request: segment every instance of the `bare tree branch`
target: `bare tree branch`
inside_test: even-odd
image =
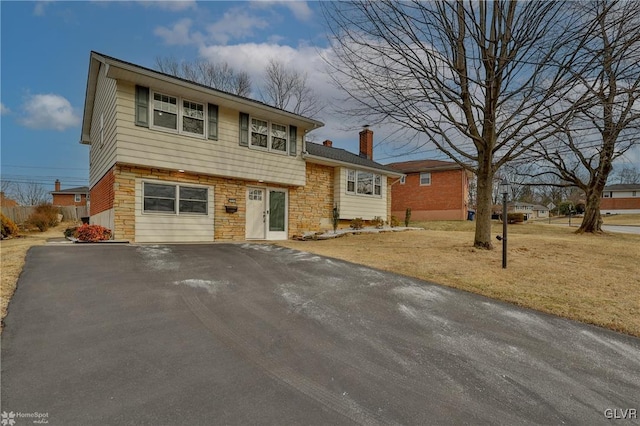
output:
[[[237,72],[230,66],[226,62],[218,64],[209,62],[203,59],[198,59],[191,62],[180,62],[174,57],[171,56],[167,57],[156,57],[156,69],[161,72],[195,82],[223,91],[246,97],[250,95],[251,91],[251,83],[249,75],[245,72]]]
[[[568,119],[565,111],[557,107],[569,89],[564,84],[566,70],[549,60],[560,48],[559,36],[560,23],[577,19],[564,13],[565,7],[559,2],[519,2],[502,0],[483,2],[361,1],[323,3],[325,17],[331,30],[332,47],[337,61],[329,64],[335,82],[353,101],[343,113],[367,118],[368,122],[386,122],[418,132],[431,144],[477,176],[477,218],[474,246],[492,249],[490,218],[491,213],[493,178],[500,167],[528,152],[531,147],[551,139]]]

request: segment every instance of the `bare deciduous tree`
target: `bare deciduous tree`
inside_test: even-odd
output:
[[[406,2],[384,1],[323,2],[326,19],[332,32],[332,47],[337,61],[330,64],[335,81],[357,106],[345,112],[367,118],[367,122],[390,122],[419,133],[444,153],[477,176],[477,217],[474,246],[492,249],[491,226],[492,186],[496,170],[552,135],[565,116],[554,111],[552,94],[565,90],[561,84],[563,71],[547,60],[558,47],[557,23],[564,19],[562,3],[501,1],[485,2],[426,2],[415,0]]]
[[[616,171],[611,175],[614,179],[614,183],[623,184],[640,184],[640,168],[631,166],[625,166]]]
[[[583,191],[586,198],[585,213],[580,227],[577,232],[601,232],[600,202],[602,193],[613,167],[613,161],[623,155],[632,147],[640,143],[636,133],[640,127],[640,2],[596,0],[588,2],[576,2],[569,4],[583,24],[576,27],[566,26],[562,49],[557,53],[565,55],[556,61],[571,72],[572,79],[566,83],[575,89],[571,92],[580,94],[581,101],[570,106],[573,118],[562,130],[555,144],[542,145],[537,149],[546,161],[550,173]]]
[[[248,97],[251,92],[251,81],[249,75],[245,72],[237,72],[230,66],[226,62],[219,64],[209,62],[203,59],[198,59],[194,61],[180,62],[173,57],[156,57],[156,69],[161,72],[192,81],[220,90],[238,95]]]
[[[265,81],[260,91],[260,95],[263,101],[268,104],[303,116],[314,117],[323,109],[322,103],[317,93],[309,86],[308,75],[300,72],[295,69],[286,67],[282,62],[271,59],[268,64],[265,70]]]
[[[48,201],[50,195],[43,185],[34,181],[29,182],[22,182],[18,183],[16,182],[12,189],[11,195],[21,206],[34,206]]]

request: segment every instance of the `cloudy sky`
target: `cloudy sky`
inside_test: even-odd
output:
[[[86,185],[88,180],[88,147],[79,144],[81,124],[90,50],[154,69],[157,56],[168,56],[187,61],[203,58],[216,62],[225,61],[237,70],[244,70],[250,74],[255,89],[262,81],[262,72],[272,57],[307,74],[312,85],[329,105],[317,118],[326,123],[325,127],[310,133],[310,140],[332,139],[334,145],[354,152],[358,150],[357,134],[361,125],[371,123],[346,121],[344,117],[333,112],[336,105],[342,105],[341,94],[330,84],[322,57],[330,57],[322,15],[317,2],[290,1],[198,2],[188,0],[176,2],[106,1],[76,2],[41,1],[37,2],[0,1],[1,27],[0,97],[1,171],[2,179],[18,181],[36,180],[52,191],[54,179],[59,178],[65,187]],[[403,136],[382,128],[373,127],[375,135],[374,158],[383,163],[419,157],[445,158],[432,148],[427,148],[411,157],[392,157],[412,146]],[[640,163],[640,148],[632,154],[633,162]]]
[[[62,180],[63,188],[88,184],[88,147],[79,144],[82,115],[90,50],[96,51],[154,69],[156,56],[169,56],[188,61],[200,58],[228,62],[232,67],[249,73],[255,86],[260,85],[265,65],[272,57],[309,74],[309,80],[329,105],[319,117],[327,126],[312,133],[309,138],[316,141],[331,139],[335,145],[356,152],[359,126],[366,123],[346,122],[332,115],[332,105],[338,104],[339,92],[328,82],[322,56],[328,54],[324,25],[318,3],[297,1],[213,2],[183,1],[179,2],[2,2],[1,7],[1,159],[3,179],[16,181],[35,180],[44,184],[50,191],[56,178]],[[382,162],[391,161],[386,145],[392,136],[373,128],[377,144],[374,158]]]

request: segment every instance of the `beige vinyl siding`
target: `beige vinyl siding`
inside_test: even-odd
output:
[[[90,158],[90,187],[94,186],[106,172],[110,170],[115,163],[116,155],[116,142],[117,138],[116,125],[116,80],[106,77],[104,70],[104,66],[102,66],[98,74],[97,84],[90,134],[91,139]],[[100,137],[100,131],[101,113],[103,117],[104,126],[103,133],[103,143],[101,146]]]
[[[143,213],[143,205],[142,182],[156,182],[166,184],[182,184],[178,182],[157,181],[146,179],[136,179],[135,184],[135,241],[140,243],[157,242],[212,242],[214,238],[214,186],[208,186],[208,215],[147,213]],[[198,186],[191,184],[186,184],[190,186]]]
[[[370,220],[377,216],[387,220],[387,177],[381,174],[381,196],[369,196],[346,193],[346,168],[341,167],[337,167],[335,172],[334,189],[335,199],[339,209],[340,219],[352,219],[358,217],[366,220]]]
[[[186,136],[135,126],[134,107],[135,85],[125,82],[118,82],[117,93],[118,145],[117,161],[121,163],[135,164],[172,170],[182,169],[192,173],[202,173],[212,175],[298,186],[305,185],[305,164],[300,155],[300,149],[303,131],[298,130],[298,155],[294,157],[277,153],[270,153],[239,146],[239,111],[219,105],[218,140]],[[210,99],[191,99],[205,103],[214,101]]]

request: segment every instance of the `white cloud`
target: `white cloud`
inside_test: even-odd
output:
[[[307,21],[313,16],[313,12],[306,1],[286,0],[278,0],[274,1],[268,0],[263,1],[259,0],[252,3],[252,4],[257,7],[265,8],[274,5],[281,5],[287,7],[293,14],[297,19],[303,21]]]
[[[158,27],[154,30],[154,34],[162,38],[167,45],[184,45],[192,43],[194,40],[190,34],[190,30],[192,22],[189,18],[185,18],[178,21],[170,28],[162,27]]]
[[[156,7],[160,9],[171,11],[182,11],[190,9],[196,9],[197,5],[195,0],[175,0],[171,1],[163,0],[157,1],[140,1],[138,2],[146,7]]]
[[[45,0],[43,1],[39,1],[35,4],[33,12],[35,16],[44,16],[46,7],[51,3],[51,0]]]
[[[0,103],[0,115],[3,115],[11,113],[11,110],[2,103]]]
[[[250,15],[247,11],[242,8],[233,8],[224,13],[221,19],[207,27],[210,39],[217,43],[226,44],[232,39],[241,39],[254,35],[254,30],[268,28],[269,22],[261,17]]]
[[[36,94],[28,97],[23,106],[24,117],[20,121],[24,126],[37,129],[52,129],[60,131],[65,130],[66,128],[78,126],[81,121],[80,117],[76,115],[71,105],[67,99],[59,95],[53,94]]]

